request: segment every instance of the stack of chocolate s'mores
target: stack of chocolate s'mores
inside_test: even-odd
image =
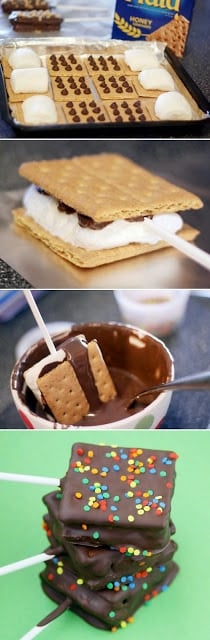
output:
[[[170,538],[175,531],[170,515],[175,479],[175,463],[177,456],[174,452],[157,450],[76,443],[73,447],[68,471],[61,483],[61,489],[44,496],[43,501],[48,510],[43,525],[50,543],[49,553],[56,556],[47,562],[44,571],[40,574],[42,586],[46,594],[57,603],[63,603],[95,627],[113,631],[133,621],[133,613],[143,604],[166,590],[178,572],[178,566],[172,559],[178,545]]]
[[[129,159],[117,154],[102,153],[95,155],[74,157],[70,159],[63,159],[35,162],[27,162],[21,165],[19,173],[32,184],[25,194],[22,207],[13,212],[16,227],[20,227],[49,247],[55,253],[80,267],[86,268],[114,262],[163,248],[167,245],[144,223],[144,218],[164,216],[168,231],[178,234],[188,240],[193,240],[198,232],[184,222],[178,212],[202,208],[202,202],[197,196],[151,173]]]

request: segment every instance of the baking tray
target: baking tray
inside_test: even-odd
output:
[[[13,40],[7,40],[3,42],[0,50],[1,58],[14,47],[31,46],[42,58],[45,65],[46,55],[67,50],[86,57],[91,53],[96,54],[100,53],[107,55],[111,53],[122,57],[125,50],[132,47],[141,46],[155,49],[164,65],[174,77],[176,87],[187,99],[191,105],[194,118],[190,121],[162,121],[148,120],[141,122],[128,122],[118,123],[114,122],[69,124],[65,122],[65,117],[59,124],[34,126],[21,124],[12,115],[10,110],[2,65],[0,67],[0,101],[3,119],[15,129],[17,135],[35,137],[58,137],[62,134],[67,134],[72,137],[77,137],[82,135],[90,137],[107,137],[114,132],[117,137],[123,135],[144,137],[148,135],[163,136],[199,135],[210,122],[210,104],[184,68],[182,64],[169,48],[161,43],[133,43],[129,41],[111,40],[95,40],[84,38],[58,37],[30,38],[17,38]],[[94,99],[98,96],[96,90],[91,84]],[[146,98],[147,102],[151,104],[151,98]],[[139,100],[145,101],[144,97]],[[107,103],[104,99],[103,105]]]

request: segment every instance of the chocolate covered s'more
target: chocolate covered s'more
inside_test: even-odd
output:
[[[55,420],[65,425],[75,424],[83,417],[97,409],[101,404],[106,403],[113,399],[117,394],[115,387],[99,346],[96,340],[87,341],[84,335],[78,335],[64,341],[55,355],[51,354],[41,360],[24,372],[24,376],[26,384],[45,411],[51,415]]]
[[[19,171],[22,176],[32,183],[25,194],[22,207],[13,211],[15,224],[37,238],[58,255],[82,268],[87,268],[113,262],[157,250],[167,246],[165,242],[159,240],[155,234],[144,223],[144,217],[163,216],[169,231],[179,234],[187,240],[193,240],[198,232],[183,222],[179,212],[202,208],[202,201],[195,195],[144,169],[132,161],[118,154],[101,153],[101,154],[38,162],[29,162],[22,164]]]

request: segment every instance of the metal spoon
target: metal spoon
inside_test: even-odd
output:
[[[174,391],[193,390],[210,390],[210,371],[205,371],[178,379],[167,383],[163,383],[147,388],[143,390],[129,401],[127,408],[129,409],[144,396],[156,392]]]

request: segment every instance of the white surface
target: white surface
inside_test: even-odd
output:
[[[24,119],[25,124],[32,124],[36,125],[43,124],[51,124],[56,123],[58,119],[55,104],[53,100],[49,96],[35,95],[37,96],[32,96],[23,101],[22,108]]]
[[[42,68],[33,68],[33,72],[31,69],[14,69],[11,74],[10,83],[14,93],[44,93],[48,91],[49,80],[47,68],[40,67]]]
[[[155,113],[157,117],[161,120],[175,120],[186,121],[192,119],[192,111],[191,107],[183,95],[177,91],[169,91],[171,92],[161,94],[157,99],[155,103]]]
[[[54,198],[39,193],[33,184],[27,189],[23,200],[26,214],[33,218],[38,224],[52,235],[58,237],[64,241],[76,246],[92,250],[96,250],[112,248],[126,245],[133,242],[140,243],[156,244],[158,241],[156,233],[152,234],[152,229],[148,231],[144,221],[132,222],[125,220],[117,220],[98,230],[82,227],[79,225],[77,213],[71,215],[58,211],[57,202]],[[164,224],[173,233],[177,232],[183,227],[182,218],[177,213],[155,215],[154,219],[162,217]]]

